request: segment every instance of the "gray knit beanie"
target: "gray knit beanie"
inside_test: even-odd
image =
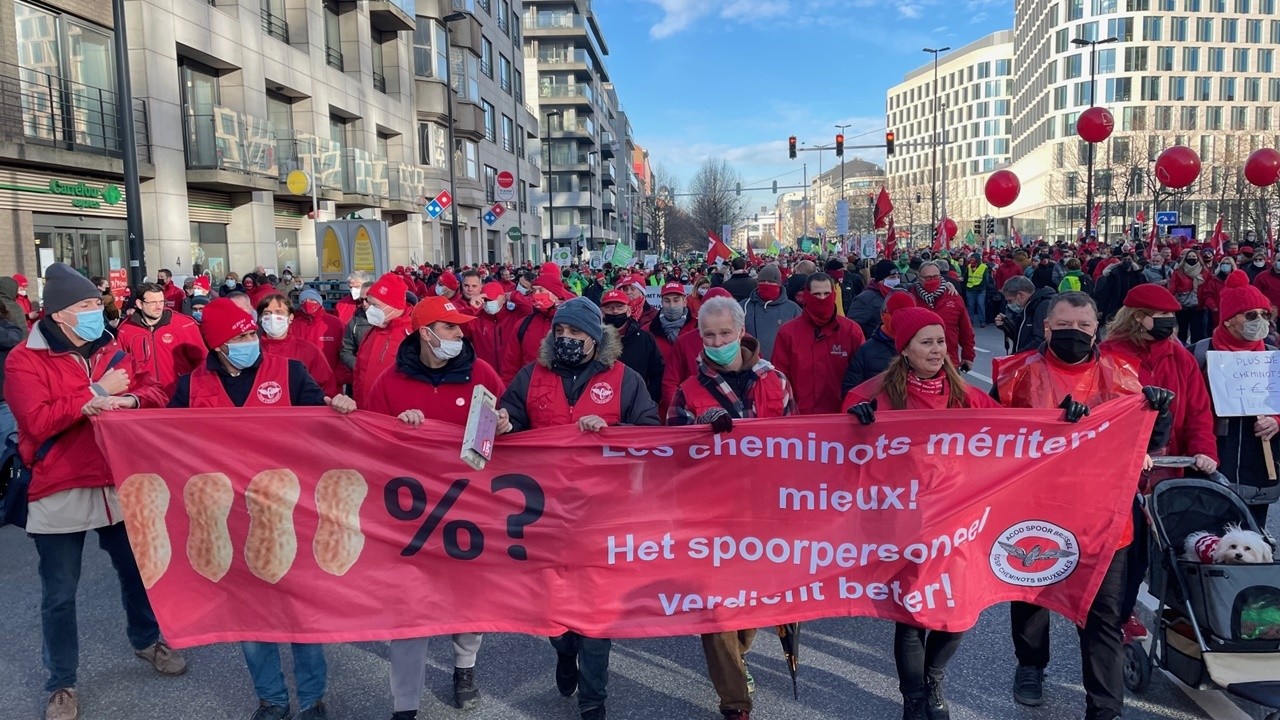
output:
[[[581,297],[574,297],[561,305],[556,311],[553,317],[553,324],[563,324],[576,328],[589,336],[598,344],[601,340],[603,332],[602,317],[600,308],[588,299]]]
[[[757,275],[758,282],[767,282],[777,284],[781,284],[781,274],[777,264],[771,263],[761,268]]]
[[[86,299],[102,299],[102,294],[90,280],[65,263],[57,262],[50,265],[45,271],[44,277],[45,281],[42,299],[44,311],[48,313],[58,312]]]

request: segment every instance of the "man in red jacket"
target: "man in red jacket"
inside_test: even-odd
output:
[[[509,320],[511,333],[507,337],[500,373],[508,384],[523,367],[537,359],[543,339],[552,330],[552,318],[559,303],[570,299],[574,296],[564,286],[557,266],[552,263],[545,263],[541,271],[532,284],[532,293],[529,297],[530,306],[517,301],[517,316]]]
[[[363,299],[364,287],[368,281],[368,277],[365,273],[358,271],[349,275],[347,284],[349,296],[345,296],[336,301],[332,312],[339,320],[344,329],[358,311],[364,307]]]
[[[1273,307],[1280,307],[1280,258],[1277,258],[1267,267],[1253,277],[1252,283],[1271,303]]]
[[[920,306],[930,308],[943,319],[949,354],[953,363],[963,372],[969,372],[976,357],[974,331],[963,298],[954,292],[949,292],[940,269],[935,263],[927,262],[921,265],[918,271],[918,280],[909,287]]]
[[[207,353],[198,326],[192,318],[167,308],[166,289],[157,284],[147,283],[138,287],[135,303],[137,311],[122,322],[118,330],[118,341],[134,358],[150,366],[151,374],[167,396],[171,395],[178,377],[190,372],[203,363]]]
[[[26,530],[35,542],[42,591],[41,614],[44,665],[49,674],[44,690],[51,693],[45,713],[48,720],[74,720],[80,713],[77,693],[78,643],[76,596],[87,531],[96,530],[99,546],[108,553],[118,578],[127,619],[127,635],[136,655],[166,676],[185,673],[186,661],[163,642],[122,522],[123,515],[109,468],[99,448],[89,418],[104,412],[164,406],[166,399],[146,362],[129,354],[105,328],[102,294],[94,284],[64,263],[54,263],[45,270],[44,317],[36,323],[26,341],[13,349],[6,360],[6,395],[19,430],[21,459],[32,469]]]
[[[32,327],[37,319],[40,317],[40,309],[38,303],[33,303],[29,296],[29,282],[25,276],[20,274],[14,274],[13,277],[18,286],[16,301],[23,311],[28,328]]]
[[[772,364],[786,376],[792,387],[799,414],[839,413],[842,399],[841,384],[850,358],[866,340],[858,324],[836,313],[834,279],[824,273],[813,273],[806,282],[802,315],[784,324],[779,330],[775,341]]]
[[[475,315],[475,322],[464,325],[462,329],[466,337],[471,341],[477,359],[482,360],[500,374],[503,370],[501,366],[507,339],[516,331],[510,327],[512,314],[506,299],[506,293],[497,281],[487,283],[482,287],[481,294],[482,303]]]
[[[172,282],[172,273],[167,269],[160,269],[157,274],[157,283],[162,289],[164,304],[164,309],[173,312],[181,313],[186,299],[186,294],[184,290]]]
[[[353,393],[354,399],[359,402],[366,398],[374,382],[388,368],[394,364],[397,350],[404,338],[412,332],[411,319],[407,313],[407,287],[400,277],[391,273],[386,273],[374,283],[366,296],[369,305],[365,315],[372,327],[360,343],[354,368]]]

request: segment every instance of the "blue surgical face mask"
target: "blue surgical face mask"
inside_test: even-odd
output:
[[[91,342],[99,339],[105,331],[105,322],[103,309],[94,309],[74,313],[76,320],[76,324],[72,331],[83,340]]]
[[[227,344],[225,356],[230,364],[236,368],[242,370],[252,366],[257,362],[260,356],[260,346],[257,340]]]
[[[740,354],[740,340],[736,340],[726,345],[714,348],[710,347],[703,347],[708,358],[714,363],[721,366],[728,366]]]
[[[202,320],[203,312],[199,310],[195,310],[192,314],[193,319],[199,324]]]

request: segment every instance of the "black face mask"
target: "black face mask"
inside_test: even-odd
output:
[[[1185,263],[1189,266],[1194,266],[1199,263],[1199,259],[1195,257],[1190,257],[1185,260]]]
[[[1095,337],[1079,330],[1072,329],[1052,330],[1052,336],[1048,343],[1049,348],[1057,358],[1069,364],[1075,364],[1088,358],[1092,353]]]
[[[568,337],[556,337],[553,343],[556,362],[566,367],[574,367],[581,364],[586,358],[585,341]]]
[[[625,314],[609,314],[603,315],[603,320],[606,324],[618,329],[622,329],[627,323],[629,316]]]
[[[1172,336],[1177,328],[1177,320],[1173,317],[1158,317],[1153,319],[1153,327],[1147,332],[1157,341],[1166,339]]]

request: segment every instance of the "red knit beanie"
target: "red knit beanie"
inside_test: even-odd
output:
[[[717,297],[728,298],[733,299],[731,293],[722,287],[714,287],[709,289],[705,296],[703,296],[703,302],[707,301]]]
[[[225,344],[233,338],[250,331],[256,331],[257,327],[254,317],[228,298],[217,298],[205,305],[201,319],[200,330],[208,349],[213,350]]]
[[[1272,305],[1268,298],[1260,291],[1249,283],[1248,275],[1243,270],[1235,270],[1226,279],[1225,286],[1220,295],[1220,318],[1224,322],[1237,315],[1253,310],[1270,310]]]
[[[399,310],[405,310],[408,304],[406,295],[407,291],[407,286],[401,277],[392,273],[387,273],[380,277],[371,287],[366,297],[375,298],[390,307]]]
[[[934,325],[943,326],[943,321],[940,316],[931,310],[921,307],[910,307],[899,310],[891,316],[894,331],[895,347],[898,353],[902,353],[905,348],[922,329]]]
[[[888,320],[882,324],[881,329],[890,337],[894,337],[894,315],[904,309],[913,308],[918,306],[912,293],[901,291],[893,291],[886,297],[882,315],[888,316]]]

